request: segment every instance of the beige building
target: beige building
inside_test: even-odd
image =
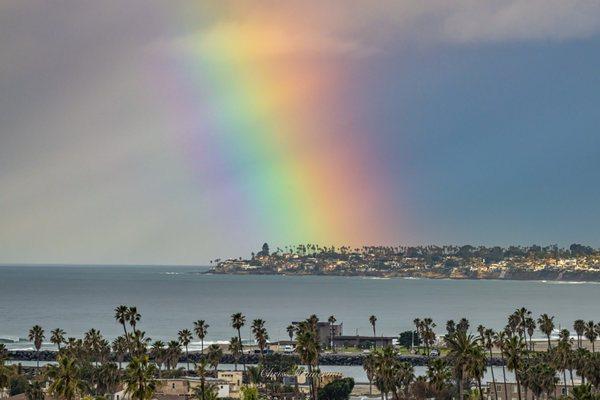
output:
[[[218,371],[217,379],[220,381],[225,382],[229,385],[229,397],[234,398],[240,398],[240,389],[243,383],[243,371]]]
[[[570,395],[573,387],[567,383],[566,390],[563,384],[558,382],[553,393],[551,393],[551,397],[560,398],[558,397]],[[508,394],[508,400],[518,400],[518,390],[516,382],[507,382],[506,386]],[[496,382],[496,387],[498,398],[504,400],[505,398],[505,390],[503,382]],[[493,383],[488,383],[487,390],[484,390],[488,400],[495,400],[495,395]],[[535,400],[531,390],[527,390],[527,396],[525,396],[525,391],[523,387],[521,387],[521,400]]]

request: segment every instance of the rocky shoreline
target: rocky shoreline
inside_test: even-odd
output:
[[[594,282],[600,282],[600,271],[556,271],[552,270],[540,271],[526,271],[522,270],[514,271],[507,271],[503,274],[499,273],[482,274],[480,273],[471,273],[451,274],[434,272],[412,273],[382,272],[374,272],[364,273],[334,272],[328,273],[300,272],[292,273],[288,272],[282,273],[271,270],[236,270],[238,271],[226,270],[212,269],[204,273],[207,274],[230,275],[271,275],[294,276],[335,276],[354,277],[377,278],[441,279],[466,280],[501,280],[526,281],[579,282],[577,283]]]
[[[336,366],[361,366],[366,356],[365,354],[358,354],[354,355],[344,354],[334,354],[328,353],[320,355],[319,360],[319,365]],[[34,351],[8,351],[8,359],[12,361],[35,361],[39,359],[41,361],[55,361],[57,352],[53,351],[40,351],[39,355]],[[430,358],[422,355],[401,355],[398,360],[409,363],[414,366],[422,366],[427,365]],[[260,356],[257,354],[246,354],[237,363],[245,362],[247,364],[258,364]],[[231,354],[224,354],[220,362],[227,364],[234,364],[235,360]],[[200,353],[189,353],[189,362],[195,363],[200,360]],[[488,360],[488,365],[501,366],[503,361],[499,358],[492,358]],[[282,354],[283,357],[289,357],[293,358],[293,362],[298,364],[301,362],[295,354]],[[188,361],[183,354],[179,361],[183,363]],[[111,355],[112,360],[115,361],[114,355]],[[127,356],[124,361],[128,361]]]

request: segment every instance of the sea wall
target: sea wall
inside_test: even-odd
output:
[[[319,360],[319,365],[342,366],[361,366],[366,356],[365,354],[334,354],[328,353],[320,355]],[[9,351],[8,356],[8,360],[19,361],[35,361],[39,359],[41,361],[55,361],[57,352],[53,351],[40,351],[38,356],[35,351]],[[425,356],[415,355],[401,355],[398,360],[409,363],[415,366],[420,366],[427,365],[430,358]],[[257,364],[260,358],[259,354],[247,354],[237,363]],[[220,363],[230,364],[234,364],[235,360],[231,354],[224,354],[221,359]],[[189,361],[193,363],[200,360],[200,353],[190,353],[189,357]],[[489,365],[502,365],[501,359],[497,358],[493,358],[489,360]],[[294,359],[294,363],[300,363],[298,356],[294,354],[286,354],[285,357],[290,357]],[[182,355],[179,362],[184,363],[187,361],[185,355]]]

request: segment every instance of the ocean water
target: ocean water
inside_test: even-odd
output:
[[[544,312],[555,315],[557,324],[570,328],[575,318],[600,319],[597,312],[600,285],[593,283],[563,283],[532,281],[501,281],[402,279],[374,279],[354,277],[296,276],[256,276],[206,275],[206,267],[110,266],[0,266],[0,338],[25,338],[31,325],[40,324],[47,332],[58,327],[64,328],[69,336],[80,336],[93,326],[110,339],[122,333],[122,328],[113,320],[113,309],[120,304],[136,305],[143,316],[139,325],[151,338],[164,340],[175,338],[179,329],[193,328],[193,321],[204,318],[209,324],[207,342],[227,340],[235,334],[228,317],[235,312],[245,313],[248,322],[242,334],[244,338],[250,338],[250,321],[255,318],[265,319],[271,340],[287,339],[286,327],[292,321],[302,319],[315,312],[323,320],[333,313],[342,324],[345,334],[372,334],[368,319],[371,314],[377,315],[377,334],[394,335],[411,328],[414,318],[432,317],[437,323],[439,332],[443,332],[446,320],[467,317],[473,329],[479,324],[498,329],[505,325],[506,315],[518,307],[525,306],[536,316]],[[9,348],[29,348],[28,343],[14,343]]]

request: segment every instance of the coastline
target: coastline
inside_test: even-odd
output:
[[[270,271],[223,271],[215,269],[211,269],[201,274],[210,275],[236,275],[241,276],[245,275],[260,276],[284,276],[288,277],[301,276],[351,277],[354,278],[377,279],[394,279],[417,280],[440,280],[463,281],[475,280],[502,281],[527,281],[545,283],[583,284],[587,283],[592,284],[596,284],[600,283],[600,271],[563,271],[552,274],[547,271],[530,271],[532,272],[518,271],[517,273],[499,274],[491,274],[487,275],[475,274],[456,276],[449,274],[409,274],[387,273],[371,273],[367,274],[355,273],[349,273],[297,272],[297,273]]]

